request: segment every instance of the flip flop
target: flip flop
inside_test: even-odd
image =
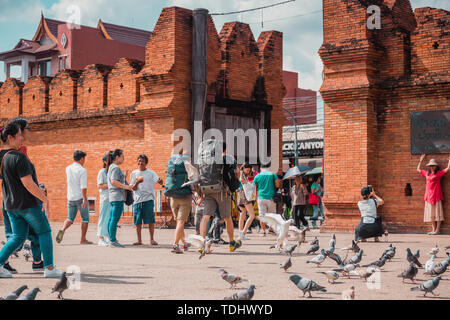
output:
[[[60,230],[59,231],[56,237],[56,241],[57,243],[61,243],[62,240],[64,235],[64,231]]]
[[[144,243],[137,242],[132,244],[134,245],[132,246],[142,246],[143,244]]]
[[[92,242],[87,240],[84,242],[79,244],[86,245],[91,245],[94,243]]]

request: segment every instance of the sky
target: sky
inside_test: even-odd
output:
[[[212,13],[222,13],[250,9],[282,2],[287,0],[126,0],[11,0],[0,0],[0,52],[12,49],[21,38],[32,39],[39,23],[42,10],[46,17],[65,21],[69,20],[73,12],[73,8],[79,8],[81,24],[96,27],[99,18],[106,22],[153,31],[162,9],[174,5],[191,9],[200,8],[206,8]],[[318,51],[322,43],[322,0],[297,0],[292,2],[275,7],[247,13],[213,17],[218,33],[225,22],[240,21],[250,24],[256,40],[262,31],[275,30],[283,32],[284,36],[284,55],[283,59],[284,69],[299,73],[299,87],[318,91],[322,82],[322,71],[323,67]],[[413,9],[426,6],[450,10],[450,0],[411,0]],[[4,81],[5,77],[3,63],[0,63],[0,81]]]

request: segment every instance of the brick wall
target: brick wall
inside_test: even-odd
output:
[[[28,80],[26,84],[23,89],[23,105],[22,116],[30,116],[39,115],[45,113],[49,111],[49,88],[50,78],[39,76],[34,76]]]
[[[422,232],[430,229],[430,224],[423,223],[425,181],[416,171],[420,155],[411,155],[410,142],[410,112],[448,109],[450,86],[448,32],[450,23],[449,12],[441,9],[421,8],[413,12],[408,0],[374,1],[380,6],[382,14],[382,29],[369,31],[366,26],[367,17],[366,8],[370,3],[366,1],[324,0],[324,43],[319,51],[325,66],[324,70],[325,78],[321,90],[325,105],[325,193],[324,200],[326,219],[324,230],[343,230],[352,231],[361,218],[356,204],[360,199],[360,188],[371,184],[387,203],[378,210],[391,231],[415,231]],[[450,195],[449,177],[443,179],[445,220],[450,219],[450,209],[447,203]],[[434,158],[445,168],[447,164],[449,154],[428,155],[427,159]],[[407,182],[411,184],[414,193],[411,197],[404,195]],[[450,232],[450,227],[447,221],[443,226],[444,232]]]
[[[190,129],[191,110],[192,48],[192,11],[184,8],[172,7],[163,9],[146,49],[145,65],[139,61],[123,58],[114,67],[91,65],[82,70],[64,70],[51,79],[31,79],[23,94],[21,84],[9,78],[0,88],[0,110],[2,123],[19,114],[19,107],[23,98],[25,103],[24,115],[31,123],[32,133],[27,143],[29,155],[36,167],[39,181],[48,187],[52,213],[51,221],[63,222],[67,216],[65,168],[73,162],[73,152],[78,149],[87,152],[86,167],[88,171],[88,197],[96,197],[98,210],[98,194],[96,183],[97,172],[103,167],[101,159],[106,152],[117,148],[124,149],[125,159],[122,169],[131,171],[137,168],[136,157],[144,152],[150,158],[149,167],[165,180],[167,163],[173,149],[172,132],[179,128]],[[235,37],[235,43],[222,43],[210,16],[209,20],[208,71],[208,96],[213,99],[226,93],[229,97],[246,101],[255,100],[255,87],[261,88],[262,80],[264,92],[260,93],[274,108],[272,115],[272,128],[281,130],[283,123],[281,108],[284,89],[282,82],[282,34],[277,32],[264,33],[259,43],[260,50],[247,24],[234,23],[230,37]],[[223,64],[221,49],[231,52],[233,59]],[[49,112],[44,112],[45,90],[46,83],[48,87]],[[132,218],[126,216],[123,221],[128,224]],[[31,104],[33,93],[38,104]],[[91,222],[96,222],[98,217],[93,217]],[[4,103],[9,98],[10,104]]]

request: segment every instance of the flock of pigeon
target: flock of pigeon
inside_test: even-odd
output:
[[[374,273],[380,270],[396,256],[396,247],[391,244],[384,250],[378,260],[365,264],[361,264],[364,251],[358,245],[354,240],[350,246],[340,249],[347,252],[343,259],[336,251],[336,237],[333,233],[327,249],[320,248],[319,241],[317,237],[311,242],[311,246],[306,255],[317,254],[312,258],[306,261],[307,264],[314,264],[319,267],[328,257],[336,263],[337,267],[329,271],[319,272],[327,278],[329,284],[334,284],[337,279],[344,277],[349,279],[352,274],[367,282]],[[292,225],[292,220],[285,221],[280,215],[274,214],[260,215],[260,220],[269,225],[277,234],[276,244],[269,249],[277,248],[289,258],[279,266],[286,271],[293,266],[292,257],[295,251],[302,243],[306,243],[305,236],[307,228],[299,229]],[[438,263],[434,263],[439,250],[437,245],[429,251],[431,258],[424,264],[425,274],[434,278],[410,289],[413,291],[423,291],[425,296],[429,293],[438,296],[433,292],[438,286],[442,276],[450,264],[450,254],[447,252],[447,259]],[[307,294],[311,298],[311,292],[326,292],[326,288],[312,280],[297,274],[289,275],[289,280],[303,293],[303,297]],[[415,278],[418,273],[418,268],[422,268],[420,261],[420,249],[413,254],[408,247],[406,259],[409,264],[408,268],[398,276],[402,278],[403,283],[405,279],[409,279],[415,283]],[[247,289],[243,289],[224,299],[229,300],[250,300],[254,296],[255,286],[251,284]],[[237,284],[248,281],[248,280],[220,269],[220,276],[231,285],[230,289],[235,288]],[[352,301],[355,297],[355,288],[353,286],[342,292],[342,299]],[[288,239],[297,242],[292,245],[288,246]],[[348,257],[351,252],[352,256]]]
[[[334,284],[337,279],[344,277],[349,279],[352,274],[367,282],[374,273],[380,270],[396,256],[396,248],[391,244],[385,249],[378,260],[362,265],[361,263],[364,252],[354,240],[350,246],[340,249],[347,252],[343,259],[336,251],[336,237],[333,233],[327,249],[320,248],[319,241],[317,237],[310,243],[311,247],[307,250],[306,255],[317,254],[312,258],[306,261],[307,264],[314,264],[319,267],[328,257],[338,265],[334,269],[321,272],[327,279],[329,284]],[[424,274],[433,278],[411,289],[411,291],[423,291],[425,296],[429,293],[438,296],[433,292],[438,286],[442,276],[446,272],[450,262],[450,253],[446,252],[448,258],[436,264],[435,260],[439,250],[437,245],[428,252],[431,257],[424,265],[419,261],[420,255],[420,249],[413,254],[409,248],[406,249],[406,259],[409,265],[398,277],[402,278],[403,284],[406,278],[414,283],[420,267],[425,269]],[[259,219],[268,225],[277,235],[276,242],[270,249],[276,248],[282,253],[290,257],[279,267],[286,272],[293,266],[292,258],[294,253],[302,243],[306,243],[306,231],[310,230],[306,228],[300,229],[292,225],[294,220],[284,220],[279,214],[261,214]],[[303,294],[303,298],[308,292],[308,298],[312,297],[311,292],[327,292],[326,288],[312,280],[297,274],[289,275],[289,279]],[[34,300],[40,291],[39,287],[34,288],[25,295],[20,295],[29,288],[25,285],[3,296],[0,300]],[[190,235],[188,241],[199,249],[200,259],[207,253],[211,251],[211,242],[204,239],[200,236]],[[240,290],[224,298],[224,300],[251,300],[255,292],[256,286],[251,284],[247,289]],[[237,275],[229,273],[223,269],[219,269],[221,278],[231,285],[229,289],[236,289],[238,284],[250,281]],[[65,271],[50,293],[58,292],[58,299],[64,299],[62,293],[69,288],[68,278]],[[352,301],[355,297],[355,288],[353,286],[342,292],[342,299]],[[25,243],[22,251],[26,262],[31,257],[31,248]],[[289,246],[288,240],[295,240],[294,244]],[[17,258],[19,252],[15,252]],[[450,246],[444,249],[449,250]],[[352,256],[348,257],[351,252]]]

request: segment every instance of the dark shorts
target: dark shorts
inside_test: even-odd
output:
[[[134,225],[150,224],[154,224],[155,222],[154,207],[154,202],[155,201],[151,200],[150,201],[139,203],[134,205]]]
[[[384,233],[381,217],[377,217],[374,223],[363,223],[363,217],[360,222],[360,223],[355,229],[355,240],[365,239],[382,236]]]

